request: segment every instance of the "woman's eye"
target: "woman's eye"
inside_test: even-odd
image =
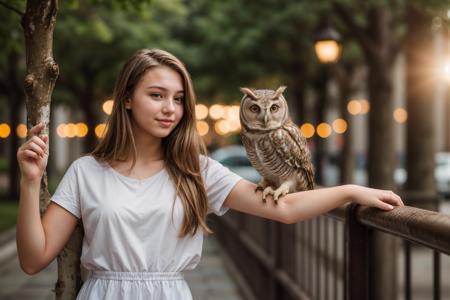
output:
[[[175,101],[180,102],[180,103],[184,101],[184,97],[177,97],[176,96]]]
[[[154,98],[162,98],[162,95],[159,93],[151,93],[150,96]]]
[[[253,106],[250,106],[250,111],[251,111],[255,113],[259,112],[260,109],[259,106],[255,105],[251,105]]]
[[[271,108],[272,113],[273,112],[277,112],[279,108],[278,105],[272,105]]]

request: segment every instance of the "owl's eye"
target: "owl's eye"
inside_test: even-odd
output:
[[[260,110],[259,106],[255,104],[250,106],[250,111],[256,113],[258,113]]]
[[[277,112],[279,108],[279,106],[277,105],[272,105],[270,109],[272,113],[273,112]]]

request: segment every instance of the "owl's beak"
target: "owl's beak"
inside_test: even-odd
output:
[[[269,120],[269,118],[268,114],[265,114],[264,119],[264,124],[266,127]]]

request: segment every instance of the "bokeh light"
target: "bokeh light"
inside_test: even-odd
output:
[[[26,125],[22,123],[18,125],[16,129],[16,133],[19,138],[26,138],[27,136],[28,130]]]
[[[368,100],[364,99],[363,99],[359,101],[361,106],[361,110],[360,113],[363,114],[367,114],[370,110],[370,104]]]
[[[196,104],[195,108],[195,112],[197,120],[201,120],[205,119],[208,115],[208,107],[206,105],[202,104]]]
[[[362,105],[360,101],[358,100],[352,100],[348,102],[347,107],[348,112],[353,115],[357,115],[357,114],[361,113],[362,109]]]
[[[398,123],[402,123],[406,122],[408,116],[407,111],[403,108],[398,108],[394,110],[393,114],[394,120]]]
[[[333,129],[336,133],[341,134],[345,132],[346,132],[348,126],[346,121],[343,119],[339,118],[334,121],[333,120],[332,127]]]
[[[302,133],[306,138],[310,138],[314,135],[315,131],[315,129],[313,125],[309,123],[304,123],[300,128],[300,129]]]
[[[225,111],[224,107],[223,106],[218,104],[215,104],[210,107],[209,112],[210,118],[214,120],[217,120],[224,117]]]
[[[98,125],[95,128],[95,134],[97,137],[98,138],[103,138],[106,133],[107,129],[107,127],[105,123],[102,123]]]
[[[339,43],[334,40],[323,40],[315,43],[314,48],[315,46],[315,51],[321,63],[330,63],[335,62],[339,58],[340,54],[342,48]]]
[[[56,129],[57,135],[62,138],[65,138],[66,136],[65,132],[65,128],[63,128],[67,125],[66,124],[62,123],[58,125]]]
[[[322,138],[326,138],[330,136],[332,132],[331,126],[329,124],[325,123],[320,123],[317,127],[317,134]]]
[[[197,121],[196,127],[197,125],[197,130],[200,136],[205,136],[209,131],[209,126],[207,122],[203,121]]]
[[[110,115],[112,111],[114,102],[112,101],[114,100],[107,100],[103,103],[102,107],[103,111],[108,115]]]
[[[220,120],[216,122],[214,127],[217,134],[220,135],[227,135],[231,130],[229,123],[227,120]]]
[[[225,112],[226,112],[225,115],[226,118],[231,121],[239,120],[239,115],[240,107],[236,105],[232,105],[234,106],[230,106],[226,107]]]
[[[0,138],[5,138],[5,139],[10,135],[11,131],[11,129],[9,125],[5,123],[1,123],[0,126]]]
[[[88,126],[84,123],[81,122],[76,124],[76,136],[81,137],[85,137],[87,135],[88,131]]]
[[[229,128],[231,132],[239,132],[241,128],[240,123],[238,120],[228,120],[228,122]]]

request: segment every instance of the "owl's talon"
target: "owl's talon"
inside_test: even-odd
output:
[[[263,191],[265,189],[263,187],[258,185],[255,189],[255,193],[259,191]]]
[[[277,204],[278,200],[282,197],[288,194],[289,192],[289,187],[287,186],[283,186],[283,185],[278,188],[278,189],[274,191],[273,197],[274,197],[275,204]]]
[[[263,190],[263,198],[265,203],[267,201],[265,200],[268,195],[272,195],[273,197],[274,193],[274,190],[269,186],[267,187]]]

